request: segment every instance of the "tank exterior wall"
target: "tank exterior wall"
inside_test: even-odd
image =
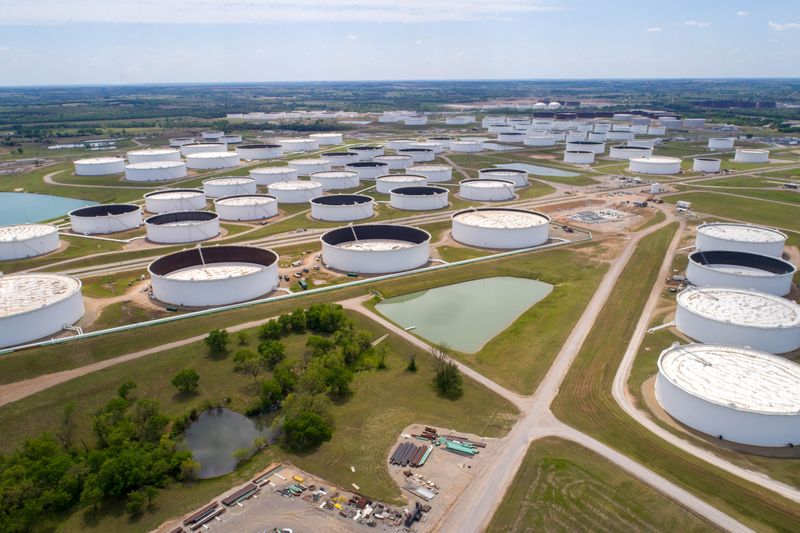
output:
[[[509,182],[507,187],[496,187],[488,188],[472,186],[468,183],[460,183],[459,196],[464,199],[478,201],[501,201],[512,200],[515,195],[513,183]]]
[[[273,201],[265,203],[253,205],[228,205],[215,203],[215,211],[222,220],[236,221],[259,220],[270,218],[278,214],[278,201]]]
[[[321,184],[317,187],[306,189],[300,189],[280,190],[272,187],[268,187],[269,194],[276,197],[279,203],[296,204],[307,203],[312,199],[323,195],[323,188]]]
[[[70,296],[51,305],[28,312],[0,319],[0,348],[26,343],[59,333],[65,325],[71,325],[79,321],[84,313],[83,299],[79,289]]]
[[[309,163],[304,163],[296,161],[292,161],[292,166],[297,169],[299,175],[306,176],[316,172],[321,172],[330,171],[332,167],[332,162],[325,160],[320,160],[319,162]]]
[[[236,151],[242,159],[251,160],[268,160],[281,157],[283,154],[283,150],[281,146],[266,146],[257,148],[237,147]]]
[[[409,169],[409,173],[417,174],[423,176],[427,179],[427,183],[440,183],[452,181],[452,168],[450,167],[434,170],[414,169],[413,167]]]
[[[609,157],[613,159],[624,160],[630,159],[635,157],[652,156],[653,154],[653,149],[641,149],[626,147],[612,146],[609,153]]]
[[[380,176],[388,173],[388,165],[385,165],[365,167],[345,165],[346,170],[358,173],[360,180],[373,180]]]
[[[184,198],[159,198],[158,196],[145,198],[145,207],[148,212],[157,214],[170,212],[187,211],[202,210],[206,208],[206,198],[204,193],[200,193],[195,196]]]
[[[132,151],[127,154],[129,164],[166,161],[181,162],[181,155],[179,150],[164,150],[163,153],[153,153]]]
[[[595,154],[596,153],[588,151],[584,152],[576,152],[564,151],[564,162],[568,163],[577,164],[590,164],[594,162]]]
[[[374,215],[374,202],[369,202],[361,204],[356,204],[344,206],[317,204],[313,202],[311,204],[311,215],[314,219],[326,221],[343,222],[367,219]]]
[[[790,293],[792,281],[792,273],[780,275],[753,276],[749,275],[740,275],[733,273],[716,270],[690,260],[686,272],[686,276],[691,283],[700,287],[718,287],[748,289],[780,296]]]
[[[151,276],[151,284],[154,297],[163,302],[178,305],[194,307],[215,306],[231,304],[250,300],[269,293],[277,287],[279,282],[277,262],[258,271],[248,275],[223,279],[194,281],[169,279],[161,276]]]
[[[338,177],[322,177],[311,175],[312,180],[321,183],[323,187],[323,191],[347,189],[353,188],[359,186],[360,182],[359,177],[357,173],[352,173],[354,174]]]
[[[695,243],[695,249],[702,251],[712,251],[716,250],[725,251],[734,251],[761,254],[778,258],[782,256],[785,241],[765,242],[743,242],[717,238],[698,231]]]
[[[240,163],[239,154],[232,152],[224,157],[204,158],[194,157],[198,154],[192,154],[186,157],[187,168],[200,170],[211,169],[231,168],[239,165]]]
[[[132,168],[128,165],[125,170],[125,180],[135,182],[167,181],[182,178],[187,176],[187,168],[186,164],[182,162],[173,166],[168,166],[157,168]]]
[[[72,231],[76,233],[85,235],[106,234],[127,231],[137,228],[142,225],[142,212],[140,208],[136,210],[118,215],[110,215],[94,217],[70,216],[70,223]]]
[[[450,147],[451,152],[466,153],[474,153],[481,152],[484,148],[483,141],[452,141]]]
[[[637,161],[637,159],[630,159],[629,162],[629,172],[658,175],[663,175],[676,174],[680,172],[681,168],[680,160],[673,162],[671,161],[667,162]]]
[[[733,149],[734,145],[734,138],[709,138],[708,141],[707,148],[713,150],[729,150]]]
[[[161,244],[173,244],[197,242],[213,238],[217,236],[220,232],[220,227],[219,218],[215,218],[186,225],[162,225],[146,224],[147,239],[153,242]]]
[[[734,159],[735,162],[750,163],[765,163],[769,162],[769,151],[765,150],[737,150]]]
[[[311,134],[310,137],[318,140],[319,146],[323,146],[338,145],[343,143],[343,135],[340,133],[326,133],[322,134]]]
[[[525,136],[523,143],[528,146],[539,147],[555,146],[555,140],[552,136],[548,135],[546,136]]]
[[[249,178],[250,177],[256,179],[256,185],[267,186],[273,183],[288,181],[297,181],[298,177],[298,173],[295,169],[287,167],[287,171],[283,173],[269,174],[263,174],[251,171]]]
[[[227,151],[227,145],[220,143],[210,143],[206,144],[192,144],[182,145],[180,148],[181,155],[185,157],[192,154],[214,152],[223,152]]]
[[[485,248],[508,249],[515,249],[533,247],[546,243],[549,237],[549,223],[529,228],[485,228],[464,224],[455,217],[452,221],[452,238],[465,245]]]
[[[706,158],[703,159],[699,158],[695,158],[693,161],[693,171],[698,172],[719,172],[721,168],[721,161],[716,159]]]
[[[590,151],[596,154],[600,154],[604,153],[605,149],[605,143],[589,143],[589,141],[567,141],[566,146],[566,150],[571,151]],[[588,143],[590,144],[583,144]]]
[[[81,176],[98,176],[124,173],[126,164],[122,158],[117,161],[113,161],[102,163],[81,163],[76,161],[74,164],[75,170],[75,174]]]
[[[393,191],[390,194],[390,204],[393,208],[397,209],[415,211],[422,211],[442,209],[448,206],[448,193],[428,195],[406,195],[398,194]]]
[[[233,184],[216,184],[212,182],[207,182],[203,183],[203,189],[207,197],[212,198],[219,198],[227,196],[251,194],[256,194],[257,190],[256,181],[249,181]]]
[[[420,179],[416,180],[406,181],[401,182],[381,179],[380,177],[376,179],[376,192],[384,194],[389,194],[394,189],[399,187],[414,186],[423,186],[427,185],[427,179],[423,176],[419,176]]]
[[[429,240],[411,247],[377,252],[375,251],[344,249],[322,242],[322,257],[325,264],[331,268],[347,272],[356,272],[366,274],[376,274],[398,272],[415,269],[424,265],[429,261],[430,251],[430,242]]]
[[[45,235],[23,240],[16,240],[0,242],[0,260],[12,260],[38,256],[57,250],[60,245],[59,235],[57,231],[53,231]]]

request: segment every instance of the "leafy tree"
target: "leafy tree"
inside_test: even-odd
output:
[[[126,510],[130,516],[137,516],[141,514],[145,507],[147,496],[143,490],[137,490],[129,493],[126,500]]]
[[[285,346],[280,341],[274,340],[269,340],[261,343],[257,349],[266,369],[273,370],[277,364],[281,362],[285,357]]]
[[[324,442],[330,440],[332,436],[332,430],[330,425],[323,417],[316,413],[308,411],[304,411],[299,413],[290,415],[285,418],[283,424],[283,441],[285,446],[289,449],[296,452],[303,452],[308,451],[317,447]]]
[[[238,342],[240,346],[244,346],[248,344],[249,340],[249,337],[246,331],[238,331],[237,336]]]
[[[441,345],[432,347],[432,354],[436,361],[434,383],[438,393],[442,396],[451,399],[456,399],[463,395],[463,390],[462,377],[457,365],[448,357],[446,346]]]
[[[123,399],[127,399],[132,391],[136,389],[137,386],[135,382],[131,381],[125,381],[118,389],[118,396]]]
[[[263,366],[261,358],[258,353],[248,349],[240,349],[234,355],[235,369],[251,374],[255,380],[263,369]]]
[[[297,378],[293,370],[293,368],[287,361],[283,361],[274,368],[273,373],[273,379],[281,386],[284,396],[294,390],[297,384]]]
[[[377,366],[378,370],[384,370],[388,368],[385,361],[388,353],[388,349],[386,344],[380,344],[377,350],[377,359],[378,361]]]
[[[293,330],[293,322],[291,314],[283,314],[278,317],[277,321],[281,328],[282,334],[284,336],[289,335]]]
[[[308,329],[315,332],[324,333],[333,333],[342,328],[346,324],[351,323],[345,314],[341,305],[337,304],[322,303],[309,306],[306,310],[306,324]]]
[[[191,393],[197,390],[199,382],[199,376],[195,369],[191,368],[186,368],[181,370],[173,376],[171,383],[180,393]]]
[[[301,308],[297,308],[290,314],[292,331],[294,333],[304,333],[306,330],[306,316],[305,311]]]
[[[283,329],[276,319],[271,319],[258,328],[258,335],[261,340],[269,340],[267,339],[277,340],[283,337]]]
[[[75,411],[75,401],[70,401],[64,406],[60,428],[56,435],[61,443],[63,450],[68,451],[72,446],[72,441],[76,425],[74,413]]]
[[[417,370],[416,357],[416,353],[411,353],[408,358],[408,363],[406,369],[409,372],[416,372]]]
[[[311,357],[319,357],[334,350],[337,347],[333,340],[320,336],[312,335],[307,338],[306,346],[309,350]]]
[[[262,384],[259,396],[261,406],[263,411],[268,411],[280,404],[284,397],[284,393],[280,384],[274,378],[264,382]]]
[[[226,329],[213,329],[204,340],[204,342],[208,348],[210,355],[217,356],[224,354],[226,352],[229,339],[229,335]]]

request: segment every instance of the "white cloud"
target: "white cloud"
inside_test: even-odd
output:
[[[770,21],[768,23],[769,28],[774,31],[779,31],[796,30],[800,29],[800,23],[795,22],[779,23]]]
[[[645,30],[645,31],[655,33],[664,31],[659,27],[650,27]]]
[[[737,16],[742,16],[742,17],[750,15],[749,14],[749,12],[745,11],[739,11],[735,14],[737,14]]]
[[[187,10],[185,0],[82,0],[78,2],[71,0],[3,0],[1,25],[43,25],[81,23],[142,23],[209,24],[304,22],[390,22],[411,23],[500,19],[528,13],[561,10],[558,0],[499,0],[488,2],[484,0],[227,0],[193,0],[191,8]]]
[[[704,21],[689,20],[689,21],[684,22],[684,26],[698,28],[696,29],[701,29],[708,28],[711,24],[710,22]]]
[[[0,51],[10,51],[11,49],[11,47],[9,46],[0,46]]]
[[[358,36],[352,34],[348,34],[350,35],[347,35],[347,39],[350,40],[354,41],[359,39]]]

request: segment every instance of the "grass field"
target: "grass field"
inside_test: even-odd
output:
[[[627,266],[571,368],[553,405],[553,412],[563,421],[614,447],[673,482],[696,494],[716,507],[744,522],[748,526],[763,530],[792,530],[800,520],[800,508],[791,502],[689,455],[656,437],[630,419],[617,405],[611,394],[613,377],[644,306],[646,298],[656,278],[662,259],[677,227],[672,224],[643,239]]]
[[[721,195],[708,192],[686,192],[663,198],[668,202],[674,203],[680,200],[692,201],[692,210],[696,212],[782,228],[794,231],[800,231],[800,206],[783,205],[751,199],[739,198],[727,195]]]
[[[415,349],[397,336],[391,335],[383,342],[388,344],[387,371],[370,370],[358,373],[352,385],[353,394],[348,400],[336,403],[333,409],[335,428],[333,439],[311,454],[293,455],[276,448],[272,453],[341,486],[357,483],[363,493],[375,498],[394,501],[400,497],[399,489],[389,476],[385,461],[391,446],[403,428],[412,423],[426,423],[487,436],[502,436],[509,430],[517,414],[512,405],[470,380],[465,380],[463,397],[455,401],[438,398],[432,385],[433,359],[422,353],[417,357],[418,371],[412,374],[405,371],[407,357]],[[63,404],[75,400],[77,413],[81,413],[77,429],[78,437],[91,442],[90,414],[111,397],[122,382],[133,379],[138,385],[136,395],[158,400],[166,414],[176,415],[229,397],[231,409],[242,410],[254,399],[253,377],[234,371],[231,357],[210,358],[202,342],[150,356],[76,379],[20,401],[0,408],[0,424],[7,428],[0,446],[4,452],[16,446],[26,437],[57,428]],[[200,391],[194,396],[179,395],[169,382],[176,371],[187,367],[195,368],[200,376]],[[172,497],[181,499],[183,505],[177,508],[167,501],[165,509],[170,513],[187,511],[207,497],[206,481],[173,493]],[[95,531],[139,531],[143,524],[129,524],[126,517],[107,516],[86,528]],[[305,349],[306,335],[294,335],[284,339],[289,359],[299,363]],[[375,339],[385,333],[380,326],[359,314],[350,314],[358,327],[369,331]],[[257,339],[254,331],[249,331],[248,346],[254,349]],[[232,352],[240,348],[234,335],[230,347]],[[147,518],[160,521],[170,515],[165,514]]]
[[[622,471],[593,452],[572,442],[552,437],[532,443],[509,489],[486,530],[491,533],[557,531],[710,531],[713,526],[665,497],[644,483]]]
[[[690,186],[704,186],[727,187],[737,188],[742,187],[776,187],[780,185],[775,178],[771,178],[754,176],[732,176],[730,177],[725,177],[693,182]]]
[[[7,273],[11,273],[35,267],[44,266],[63,261],[72,259],[79,263],[83,257],[92,254],[120,251],[124,244],[115,242],[81,237],[60,235],[60,240],[68,245],[61,253],[57,251],[43,256],[22,260],[0,262],[0,269]],[[59,270],[61,267],[53,267],[53,270]],[[108,262],[108,256],[103,259]]]

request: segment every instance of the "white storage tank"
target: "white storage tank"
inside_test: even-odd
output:
[[[242,159],[249,160],[268,160],[278,158],[283,155],[283,147],[279,144],[273,144],[262,143],[258,144],[248,144],[237,146],[236,151]]]
[[[611,147],[609,153],[609,158],[620,160],[627,160],[638,157],[651,157],[653,154],[653,148],[640,146],[617,145]]]
[[[735,162],[744,163],[769,163],[769,150],[761,149],[748,149],[740,148],[736,150],[734,160]]]
[[[705,118],[683,118],[682,121],[682,125],[686,128],[696,129],[697,128],[703,128],[706,122]]]
[[[416,163],[433,161],[435,158],[435,154],[434,150],[426,148],[407,148],[405,149],[397,150],[398,154],[411,156],[414,162]]]
[[[528,185],[528,173],[526,170],[510,168],[489,168],[479,170],[478,175],[478,179],[498,179],[507,180],[513,182],[516,187],[522,187]]]
[[[337,228],[322,235],[322,260],[327,267],[335,270],[365,274],[378,274],[404,271],[422,267],[429,261],[431,235],[426,231],[408,226],[384,224],[368,224]]]
[[[125,172],[125,159],[118,157],[97,157],[95,158],[87,158],[74,161],[75,174],[79,176],[98,176],[115,174],[119,174]]]
[[[211,246],[188,249],[164,256],[152,262],[148,268],[154,298],[165,303],[190,307],[220,306],[246,301],[266,295],[279,285],[278,268],[278,255],[270,250],[248,246]]]
[[[425,141],[416,142],[407,148],[413,149],[416,148],[427,149],[432,150],[435,154],[439,154],[444,152],[445,148],[444,144],[436,141],[429,140]]]
[[[311,181],[287,181],[273,183],[268,186],[268,191],[270,195],[275,196],[280,204],[291,204],[306,203],[315,198],[323,195],[323,184]]]
[[[800,365],[781,357],[747,348],[718,345],[692,344],[680,346],[676,344],[662,352],[658,361],[658,372],[655,387],[656,399],[668,414],[683,424],[715,438],[755,446],[782,447],[800,442]]]
[[[587,141],[592,142],[605,142],[607,135],[605,132],[587,132]]]
[[[427,116],[423,115],[411,115],[405,117],[404,120],[405,125],[411,126],[412,125],[427,125]]]
[[[208,198],[219,198],[227,196],[251,194],[255,194],[257,190],[256,180],[254,178],[242,176],[224,176],[206,179],[202,181],[203,190]]]
[[[707,251],[697,251],[690,254],[686,275],[687,279],[693,284],[702,287],[722,287],[750,289],[775,295],[782,296],[790,292],[793,276],[797,269],[790,263],[781,259],[771,256],[735,251]]]
[[[450,151],[458,153],[477,153],[483,151],[484,147],[484,142],[481,140],[453,140],[450,144]]]
[[[415,139],[392,139],[388,140],[386,146],[390,149],[395,151],[411,147],[414,143],[419,142]]]
[[[128,164],[125,168],[125,180],[135,182],[156,182],[173,180],[183,178],[187,176],[187,165],[182,161],[154,161]]]
[[[388,164],[382,162],[368,161],[357,161],[357,162],[346,164],[344,168],[348,171],[352,171],[358,173],[360,180],[373,180],[379,176],[388,174],[389,170]]]
[[[426,177],[428,183],[438,183],[449,182],[452,178],[452,169],[449,165],[431,164],[414,165],[406,169],[409,174],[418,175]]]
[[[510,132],[514,131],[513,125],[509,124],[493,124],[488,126],[487,130],[489,133],[493,133],[497,134],[506,132]]]
[[[792,301],[773,295],[748,290],[714,287],[705,288],[689,288],[678,294],[675,324],[681,332],[697,341],[709,344],[724,344],[747,347],[776,354],[791,352],[800,348],[800,306]]]
[[[200,189],[167,189],[150,192],[144,195],[146,212],[157,214],[170,212],[185,211],[202,210],[206,208],[206,197],[204,191]]]
[[[339,171],[325,171],[312,173],[310,176],[311,181],[321,183],[324,191],[348,189],[358,187],[360,183],[358,173],[350,171],[343,170]]]
[[[227,145],[223,143],[195,143],[191,144],[185,144],[180,147],[180,154],[185,157],[192,154],[214,152],[227,152]]]
[[[681,159],[673,157],[661,156],[651,156],[649,157],[637,157],[629,160],[629,172],[659,175],[665,175],[676,174],[681,171]]]
[[[588,133],[584,131],[570,131],[565,133],[565,141],[568,143],[577,142],[586,140]]]
[[[513,131],[515,132],[501,132],[497,134],[497,142],[516,143],[523,143],[525,137],[525,133]]]
[[[630,131],[621,131],[612,129],[612,130],[606,133],[606,141],[631,141],[635,139],[635,134]]]
[[[270,218],[278,214],[278,204],[277,200],[274,196],[261,194],[244,194],[240,195],[226,196],[214,200],[214,207],[221,220],[232,221],[243,221],[262,220]]]
[[[275,144],[281,145],[284,153],[302,152],[306,150],[307,144],[306,140],[299,138],[284,138],[280,139],[276,139]]]
[[[332,163],[330,160],[319,158],[309,158],[307,159],[295,159],[291,161],[291,166],[297,170],[299,175],[306,176],[318,172],[330,171],[332,167]]]
[[[515,249],[539,246],[547,242],[549,238],[549,227],[550,217],[541,213],[522,209],[504,208],[470,208],[455,213],[452,217],[452,235],[453,239],[463,244],[476,247],[502,249]]]
[[[514,182],[502,179],[470,179],[459,182],[459,196],[464,199],[483,202],[512,200],[515,196],[514,190],[515,186]]]
[[[780,258],[787,238],[786,234],[771,228],[740,223],[717,222],[701,224],[697,228],[695,246],[698,251],[711,251],[715,250],[747,252]]]
[[[43,255],[57,250],[60,245],[58,231],[55,226],[47,224],[19,224],[21,225],[0,226],[0,261],[16,260]]]
[[[237,134],[227,134],[218,138],[218,141],[223,143],[230,144],[238,144],[242,143],[242,136]]]
[[[564,156],[563,161],[567,163],[576,164],[590,164],[594,162],[595,156],[595,152],[587,150],[564,150]]]
[[[383,146],[352,146],[348,148],[348,151],[357,153],[359,157],[359,161],[371,161],[376,156],[384,155],[384,150]]]
[[[374,199],[368,196],[356,194],[335,194],[333,195],[321,196],[311,200],[311,217],[317,220],[339,222],[343,222],[361,220],[374,216]]]
[[[594,124],[593,131],[599,133],[603,133],[603,134],[607,133],[612,130],[611,129],[612,125],[608,122],[598,122]]]
[[[181,162],[181,154],[179,150],[162,148],[150,148],[146,149],[136,150],[127,152],[127,158],[129,164],[170,161]]]
[[[58,274],[42,273],[26,273],[0,276],[0,348],[23,344],[59,334],[64,328],[73,325],[81,319],[84,313],[84,307],[81,292],[81,282],[75,278]]]
[[[653,149],[656,144],[656,140],[650,139],[642,139],[640,140],[633,140],[625,142],[625,146],[642,147]]]
[[[526,135],[523,142],[526,146],[541,147],[545,147],[554,146],[556,142],[554,137],[551,135],[545,135],[541,136],[535,135]]]
[[[222,137],[225,135],[223,131],[205,131],[200,134],[204,140],[214,141],[218,141]]]
[[[720,171],[721,167],[721,160],[719,159],[707,157],[695,157],[693,160],[693,172],[715,173]]]
[[[175,148],[179,148],[187,144],[192,144],[196,143],[195,137],[177,137],[169,139],[169,146]]]
[[[290,166],[272,166],[268,167],[260,167],[251,170],[249,176],[255,180],[257,185],[262,186],[267,186],[273,183],[287,181],[296,181],[298,178],[298,170]]]
[[[315,138],[311,137],[306,137],[302,139],[304,142],[304,151],[309,152],[319,150],[320,146],[319,140]]]
[[[378,193],[389,194],[394,188],[401,187],[416,186],[418,187],[427,185],[428,180],[425,176],[408,174],[397,174],[393,175],[386,175],[377,177],[375,181],[376,183],[376,190]]]
[[[590,151],[596,154],[600,154],[604,153],[605,149],[605,143],[603,142],[590,141],[586,140],[579,141],[567,141],[566,146],[566,150],[571,151]]]
[[[450,125],[463,125],[470,124],[475,122],[475,116],[450,116],[445,119],[445,124]]]
[[[390,155],[376,156],[373,160],[377,162],[387,163],[389,170],[403,170],[410,166],[414,163],[413,157],[409,155],[404,155],[399,154],[395,155]]]
[[[663,135],[666,133],[666,129],[664,126],[656,125],[652,125],[648,127],[648,134],[651,135]]]
[[[319,146],[325,146],[338,145],[343,144],[343,137],[342,133],[315,133],[308,136],[311,138],[317,140]]]
[[[132,230],[142,226],[142,211],[139,206],[132,204],[106,204],[83,207],[69,212],[70,223],[72,232],[85,235],[107,234]]]
[[[712,137],[708,139],[708,149],[715,150],[730,150],[734,148],[734,143],[735,141],[733,137]]]
[[[447,136],[436,136],[434,137],[430,137],[426,140],[433,142],[441,144],[444,150],[450,150],[450,143],[454,138]]]
[[[238,166],[240,163],[239,155],[235,152],[204,152],[191,154],[186,157],[186,164],[188,168],[193,169],[201,170],[230,168]]]
[[[442,209],[448,207],[448,196],[449,192],[447,188],[436,186],[403,186],[393,188],[390,192],[390,206],[396,209],[414,211],[422,211]]]
[[[321,155],[331,162],[333,166],[343,166],[347,164],[359,161],[359,156],[357,153],[348,151],[339,151],[335,152],[327,152]]]
[[[162,244],[175,244],[197,242],[213,238],[220,234],[219,214],[206,211],[183,211],[179,212],[164,213],[152,216],[145,220],[147,239],[152,242]]]

